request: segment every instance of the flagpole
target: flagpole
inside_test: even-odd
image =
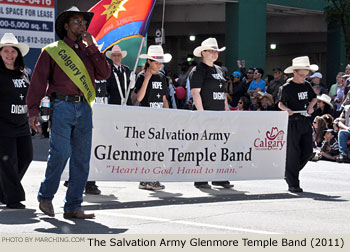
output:
[[[139,57],[141,53],[142,48],[145,40],[145,38],[143,35],[141,41],[139,48],[137,56],[133,70],[134,75],[136,72],[137,64],[138,66]],[[128,97],[129,99],[129,94],[131,89],[131,85],[129,83],[128,89],[126,93],[124,104],[120,104],[122,105],[126,105],[127,103]]]
[[[136,69],[138,64],[140,53],[141,55],[141,51],[144,43],[145,37],[142,37],[140,45],[137,56],[134,67],[133,71],[135,72],[133,73],[136,73]]]

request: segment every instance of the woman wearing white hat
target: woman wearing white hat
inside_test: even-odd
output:
[[[331,97],[325,94],[321,94],[323,95],[317,96],[317,108],[313,114],[314,118],[316,116],[321,116],[325,114],[329,114],[332,115],[333,113],[333,105],[331,102]]]
[[[20,202],[25,200],[25,193],[21,184],[21,180],[33,158],[33,153],[31,135],[29,129],[27,114],[26,97],[29,84],[29,79],[25,70],[23,56],[27,54],[29,50],[29,46],[23,43],[19,43],[12,33],[5,33],[0,42],[0,99],[0,202],[4,203],[8,208],[21,209],[26,207]]]
[[[167,53],[165,54],[162,47],[159,45],[150,45],[147,54],[141,54],[140,58],[146,59],[146,63],[143,71],[138,74],[136,82],[133,97],[133,104],[137,100],[140,104],[142,106],[154,108],[169,108],[166,96],[168,93],[168,88],[165,75],[160,72],[163,63],[167,63],[171,60],[172,56]],[[161,190],[165,188],[165,187],[157,181],[155,182],[140,182],[139,187],[140,189],[155,190]]]
[[[282,86],[282,93],[280,101],[278,105],[281,110],[287,111],[289,115],[287,141],[287,155],[285,177],[287,183],[289,187],[288,190],[294,193],[299,193],[304,192],[300,186],[299,173],[311,158],[313,153],[312,130],[310,116],[314,111],[313,108],[317,101],[316,95],[310,83],[305,80],[311,71],[318,71],[318,65],[311,65],[307,56],[293,58],[292,65],[283,71],[288,74],[293,73],[293,78]]]
[[[193,54],[197,57],[202,57],[202,62],[197,65],[191,72],[189,77],[191,90],[193,98],[194,105],[197,110],[212,110],[216,111],[229,110],[228,104],[225,92],[226,90],[226,80],[220,67],[213,63],[218,59],[218,52],[224,51],[226,47],[219,48],[216,38],[208,38],[201,43],[201,45],[194,49]],[[227,181],[216,181],[211,183],[216,186],[221,186],[225,188],[229,188],[233,186]],[[195,187],[200,188],[210,188],[209,182],[195,182]]]

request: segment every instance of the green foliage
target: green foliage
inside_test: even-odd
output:
[[[345,40],[346,58],[347,62],[349,62],[350,60],[350,0],[326,0],[329,4],[329,6],[325,7],[326,19],[327,23],[330,24],[337,24],[341,26],[342,28]]]

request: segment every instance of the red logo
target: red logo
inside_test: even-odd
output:
[[[281,140],[283,140],[284,132],[283,130],[278,131],[278,128],[276,127],[274,127],[270,130],[272,131],[267,131],[266,133],[266,137],[270,140],[275,140],[277,138],[281,138]]]
[[[272,127],[272,129],[271,130],[266,132],[266,137],[264,138],[256,138],[254,141],[254,146],[256,150],[281,150],[285,145],[286,141],[284,140],[284,136],[285,132],[282,130],[278,130],[278,127]]]

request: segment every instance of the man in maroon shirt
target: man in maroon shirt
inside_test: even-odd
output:
[[[58,189],[61,175],[69,158],[70,158],[69,171],[69,183],[66,195],[64,209],[64,218],[68,219],[75,218],[83,219],[94,218],[94,214],[85,214],[81,208],[82,196],[89,172],[89,165],[91,149],[92,123],[92,111],[88,101],[94,96],[94,92],[90,92],[95,82],[92,82],[89,95],[86,95],[86,90],[79,85],[79,78],[69,77],[69,73],[76,67],[75,74],[86,71],[87,79],[96,80],[107,79],[110,75],[110,67],[104,56],[93,43],[92,36],[86,31],[94,13],[79,11],[77,7],[73,7],[63,12],[57,17],[55,25],[56,33],[61,40],[56,44],[52,44],[47,47],[59,51],[58,55],[62,55],[63,49],[72,60],[69,68],[59,64],[61,60],[45,48],[41,54],[36,64],[27,97],[27,101],[29,116],[29,123],[34,130],[38,131],[39,121],[38,123],[40,101],[46,95],[50,96],[53,104],[52,121],[50,132],[50,145],[45,178],[42,182],[38,193],[39,209],[47,215],[54,217],[54,209],[51,201]],[[64,62],[68,65],[68,59]]]

